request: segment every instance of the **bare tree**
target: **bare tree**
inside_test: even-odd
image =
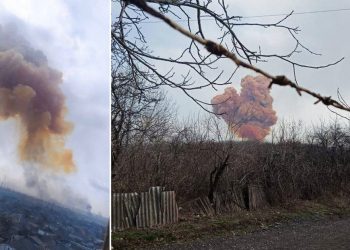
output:
[[[215,88],[220,85],[230,84],[230,79],[239,67],[246,68],[266,76],[271,79],[271,85],[288,86],[296,90],[299,95],[303,93],[313,96],[316,100],[315,104],[321,102],[330,107],[350,111],[349,107],[341,99],[337,101],[328,96],[324,96],[298,85],[296,70],[298,68],[320,69],[339,63],[343,58],[326,65],[306,65],[293,59],[294,54],[304,52],[314,55],[319,55],[304,45],[298,37],[299,28],[288,26],[285,21],[294,13],[292,12],[275,23],[256,23],[242,22],[240,16],[230,14],[228,5],[222,0],[213,1],[185,0],[117,0],[116,5],[120,11],[117,20],[113,23],[112,36],[112,52],[118,65],[131,65],[133,74],[142,77],[147,83],[149,87],[158,87],[166,85],[175,88],[179,88],[190,98],[209,113],[208,103],[195,97],[191,91],[209,87]],[[171,58],[164,55],[156,55],[149,46],[145,35],[142,31],[142,24],[149,19],[150,15],[164,22],[174,29],[190,39],[189,43],[177,57]],[[276,54],[264,53],[262,47],[251,48],[245,44],[236,32],[237,27],[251,27],[273,29],[278,32],[287,30],[291,40],[295,41],[295,46],[286,54]],[[255,66],[259,63],[266,62],[271,59],[276,59],[291,66],[294,73],[294,82],[282,75],[275,76]],[[207,38],[207,32],[202,22],[208,18],[214,19],[219,34],[215,42]],[[225,79],[218,62],[226,58],[232,60],[235,65],[229,77]],[[185,19],[187,28],[181,27],[168,16]],[[165,72],[155,66],[161,62],[171,64],[170,70]],[[174,69],[179,65],[187,68],[187,73],[178,73]],[[192,79],[196,77],[201,80],[196,82]],[[205,46],[204,51],[199,45]]]
[[[118,7],[118,15],[112,27],[112,67],[115,76],[127,76],[124,86],[130,86],[134,90],[126,89],[119,93],[115,91],[115,97],[126,96],[128,105],[115,107],[115,111],[121,113],[131,102],[136,107],[147,105],[150,95],[157,100],[160,88],[167,87],[179,89],[207,112],[211,112],[211,104],[195,95],[197,90],[230,84],[232,77],[239,68],[245,68],[268,77],[271,81],[270,87],[276,85],[291,87],[300,95],[304,93],[311,96],[330,108],[350,111],[349,107],[339,93],[336,100],[303,87],[297,82],[297,68],[319,69],[338,64],[343,58],[325,65],[307,65],[294,60],[294,54],[303,52],[312,55],[319,55],[304,45],[298,36],[299,28],[288,26],[286,22],[293,12],[273,23],[248,23],[238,16],[232,14],[224,0],[207,1],[189,0],[116,0],[113,8]],[[264,187],[270,203],[282,203],[289,199],[310,198],[317,197],[327,192],[333,192],[341,187],[345,190],[349,188],[345,180],[349,177],[348,154],[334,154],[328,145],[344,145],[345,140],[341,139],[344,129],[337,126],[320,128],[302,134],[302,123],[286,122],[275,128],[273,139],[274,143],[239,142],[232,140],[232,132],[228,138],[214,116],[207,120],[190,121],[176,128],[169,138],[144,144],[131,144],[121,158],[115,183],[119,191],[137,191],[144,190],[151,185],[161,185],[176,191],[180,200],[190,200],[206,194],[213,203],[215,193],[234,189],[233,185],[246,188],[249,183],[258,184]],[[245,43],[237,32],[237,27],[275,30],[277,32],[286,32],[295,45],[287,54],[266,53],[262,45],[252,48]],[[157,21],[164,22],[176,31],[188,38],[188,42],[177,56],[169,56],[165,54],[157,54],[148,39],[152,32],[144,33],[142,24]],[[275,76],[259,67],[272,60],[289,65],[294,73],[293,81],[282,75]],[[209,32],[203,22],[209,18],[216,25],[217,37],[208,37]],[[232,71],[228,74],[221,69],[222,62],[233,61]],[[175,18],[185,22],[185,28],[172,20]],[[135,122],[125,122],[125,128],[130,128]],[[330,168],[336,161],[335,168]],[[151,15],[157,19],[150,19]],[[137,136],[133,138],[145,138]]]
[[[142,89],[143,84],[142,79],[132,77],[131,72],[123,72],[119,73],[113,70],[111,91],[112,97],[111,121],[112,123],[112,166],[114,167],[118,157],[123,148],[127,148],[129,144],[151,142],[159,139],[170,133],[171,125],[175,112],[174,108],[166,99],[164,93],[157,89]]]

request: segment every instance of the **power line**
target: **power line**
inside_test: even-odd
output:
[[[350,11],[350,8],[344,8],[342,9],[335,9],[323,10],[311,11],[297,12],[293,12],[293,15],[298,15],[311,14],[326,13],[333,12]],[[265,15],[249,16],[244,16],[240,18],[251,18],[268,17],[274,17],[285,16],[291,13],[286,13],[284,14],[269,14]]]
[[[342,8],[340,9],[335,9],[321,10],[309,11],[297,12],[293,12],[293,15],[300,15],[313,14],[328,13],[337,12],[350,11],[350,8]],[[255,18],[274,17],[280,17],[285,16],[291,14],[289,13],[281,13],[277,14],[272,14],[258,15],[244,16],[240,16],[236,18],[243,19]],[[162,21],[145,21],[141,23],[147,24],[158,23],[162,23]],[[215,20],[212,18],[207,17],[205,18],[201,18],[201,21]],[[178,19],[175,21],[180,22],[188,22],[188,20]],[[191,22],[198,21],[198,19],[190,19]]]

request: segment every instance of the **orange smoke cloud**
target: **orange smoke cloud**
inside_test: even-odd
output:
[[[233,133],[242,138],[261,141],[270,133],[270,127],[276,123],[277,119],[276,113],[273,109],[272,105],[273,99],[270,94],[269,87],[270,80],[262,75],[256,76],[258,77],[247,76],[242,79],[241,84],[241,92],[239,95],[235,89],[236,88],[230,87],[226,88],[223,94],[214,96],[211,102],[213,105],[213,112],[224,119]]]
[[[65,137],[72,130],[72,125],[65,120],[66,107],[65,106],[65,98],[60,88],[60,84],[62,81],[62,74],[48,66],[46,57],[39,51],[33,49],[15,32],[9,28],[0,26],[0,120],[5,120],[10,118],[14,118],[20,121],[21,127],[21,135],[19,147],[19,156],[22,161],[37,163],[43,167],[58,171],[71,172],[75,170],[72,151],[65,148]]]

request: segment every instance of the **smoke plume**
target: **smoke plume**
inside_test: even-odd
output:
[[[24,169],[25,181],[24,186],[19,188],[23,191],[41,199],[52,202],[58,202],[65,206],[65,207],[77,209],[88,212],[92,211],[91,210],[91,206],[87,198],[80,195],[67,185],[66,180],[62,176],[53,174],[48,172],[41,171],[38,167],[34,166],[26,166]]]
[[[71,172],[75,170],[72,151],[65,148],[65,136],[72,130],[72,125],[65,120],[65,115],[67,110],[65,104],[65,98],[60,88],[60,84],[62,81],[62,74],[58,71],[48,66],[48,62],[46,57],[41,51],[33,49],[28,43],[16,30],[14,26],[0,26],[0,120],[4,120],[13,118],[19,121],[21,125],[21,135],[18,147],[19,156],[21,161],[38,164],[43,167],[58,171]]]
[[[242,79],[241,84],[241,92],[239,95],[233,86],[226,88],[223,94],[215,96],[211,101],[213,105],[213,112],[224,119],[231,131],[239,137],[254,140],[262,141],[270,132],[270,127],[276,123],[277,119],[276,113],[273,109],[272,105],[273,99],[270,94],[268,86],[269,86],[270,80],[262,75],[256,76],[258,77],[247,76]]]

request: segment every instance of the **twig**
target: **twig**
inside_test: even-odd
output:
[[[144,0],[128,0],[127,3],[131,3],[147,13],[153,16],[162,20],[166,23],[171,27],[179,32],[185,36],[201,44],[207,49],[207,51],[219,57],[224,56],[232,60],[238,67],[240,66],[254,71],[265,76],[272,80],[269,87],[271,88],[273,84],[283,86],[288,86],[296,90],[296,91],[300,96],[303,92],[312,96],[318,100],[314,104],[321,102],[327,106],[332,106],[336,108],[341,110],[350,111],[350,108],[343,105],[339,102],[331,98],[332,97],[323,96],[310,90],[300,86],[293,82],[283,75],[275,76],[249,63],[245,62],[237,57],[235,53],[228,51],[225,47],[220,44],[216,43],[212,41],[196,35],[185,29],[169,18],[148,5]],[[345,58],[343,58],[335,63],[338,63]]]

